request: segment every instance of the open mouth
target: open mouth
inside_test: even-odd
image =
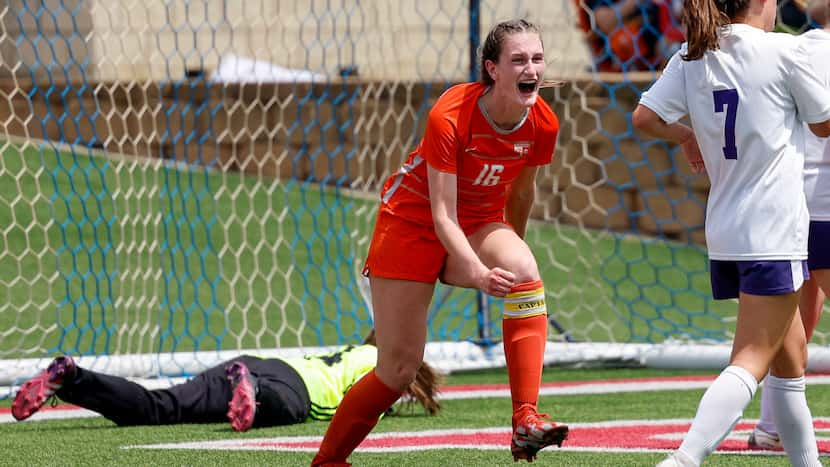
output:
[[[534,92],[537,88],[538,81],[534,80],[523,80],[518,83],[518,88],[521,93],[525,94]]]

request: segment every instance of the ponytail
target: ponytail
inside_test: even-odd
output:
[[[707,51],[719,49],[719,30],[729,25],[735,17],[749,6],[749,0],[686,0],[683,16],[683,23],[686,29],[687,51],[681,58],[687,61],[699,60]]]
[[[405,407],[411,408],[416,401],[430,415],[435,415],[440,411],[441,407],[438,397],[438,393],[443,383],[444,379],[442,375],[434,369],[427,362],[422,362],[416,375],[416,379],[406,388],[404,402],[396,413],[401,411]]]

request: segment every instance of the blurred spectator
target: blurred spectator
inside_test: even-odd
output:
[[[809,2],[808,11],[810,18],[816,23],[825,25],[830,24],[830,0],[810,0]]]
[[[579,11],[579,25],[586,34],[586,39],[592,54],[593,67],[595,71],[610,72],[659,69],[683,40],[683,34],[677,19],[682,8],[682,0],[576,0]]]
[[[778,13],[776,30],[783,32],[795,33],[796,34],[812,28],[811,20],[807,13],[807,6],[808,0],[777,0]]]
[[[684,0],[654,0],[659,10],[659,25],[662,36],[662,50],[664,61],[666,61],[679,49],[681,44],[686,41],[680,19],[682,15]]]

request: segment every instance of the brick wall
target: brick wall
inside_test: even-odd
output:
[[[461,81],[469,76],[468,0],[364,0],[360,2],[203,0],[195,2],[156,0],[129,1],[97,0],[7,0],[7,7],[0,10],[0,75],[29,76],[32,71],[39,78],[62,78],[65,71],[75,78],[82,73],[90,80],[117,81],[154,81],[183,78],[188,70],[216,70],[225,54],[251,58],[289,68],[309,70],[337,77],[341,67],[355,67],[363,78],[389,81],[415,80],[426,75]],[[525,0],[521,2],[483,1],[479,14],[482,39],[492,24],[514,16],[527,17],[541,23],[549,61],[558,73],[583,71],[591,62],[575,17],[572,0]],[[43,65],[51,66],[51,74]]]

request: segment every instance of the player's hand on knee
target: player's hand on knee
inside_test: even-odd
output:
[[[515,282],[515,275],[511,272],[495,266],[494,268],[487,270],[479,282],[479,289],[491,296],[501,297],[505,296],[511,289]]]

